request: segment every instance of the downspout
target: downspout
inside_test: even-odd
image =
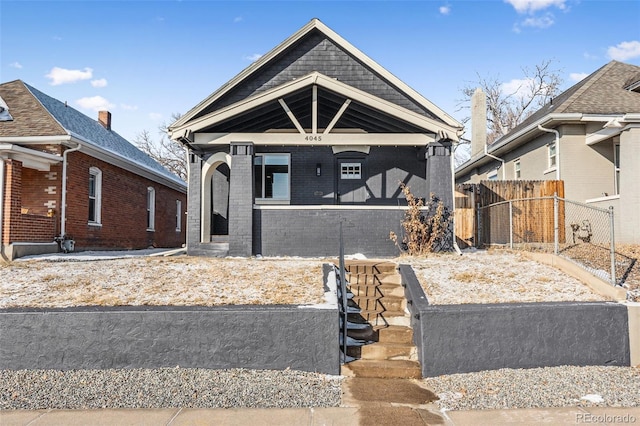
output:
[[[5,190],[4,192],[5,184],[5,165],[4,158],[0,158],[0,254],[2,254],[3,240],[3,227],[4,221],[3,216],[4,198]]]
[[[555,138],[556,160],[556,180],[560,180],[561,179],[560,168],[560,155],[559,136],[559,132],[555,129],[551,129],[545,128],[541,125],[538,125],[538,129],[545,132],[551,133],[555,133]]]
[[[454,157],[455,149],[459,147],[461,143],[457,143],[454,148],[454,145],[452,141],[452,151],[450,156],[451,168],[452,193],[452,217],[453,239],[453,247],[456,252],[460,255],[462,255],[461,250],[457,244],[455,232],[455,187],[455,161]]]
[[[69,153],[81,150],[81,144],[79,144],[74,148],[65,150],[63,154],[63,162],[62,185],[61,212],[61,216],[60,237],[64,239],[66,231],[66,200],[67,166],[67,157]]]
[[[502,159],[493,155],[488,153],[487,146],[486,142],[484,145],[484,152],[485,156],[487,156],[496,160],[500,161],[502,165],[501,166],[502,170],[503,180],[506,180],[506,172],[505,161]]]

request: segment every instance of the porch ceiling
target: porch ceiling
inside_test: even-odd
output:
[[[234,132],[239,133],[258,133],[273,130],[295,130],[295,126],[276,98],[255,108],[246,111],[221,122],[205,128],[203,132],[220,133]],[[352,100],[333,128],[333,132],[339,133],[341,129],[360,129],[367,133],[423,133],[424,129],[402,120],[384,113],[357,101]],[[311,130],[313,115],[312,111],[313,95],[313,86],[308,86],[282,97],[288,107],[303,128]],[[340,109],[348,98],[342,95],[318,86],[317,91],[317,126],[320,131],[327,128]]]

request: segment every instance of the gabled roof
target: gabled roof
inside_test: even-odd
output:
[[[629,85],[638,79],[640,72],[640,67],[616,61],[611,61],[565,91],[535,112],[520,124],[499,139],[487,148],[489,153],[502,153],[518,146],[526,141],[527,137],[532,138],[541,133],[537,126],[544,125],[551,127],[563,122],[571,122],[580,121],[589,116],[609,116],[640,113],[640,93],[629,90]],[[483,154],[470,159],[459,167],[455,174],[463,173],[470,167],[479,165],[481,159],[486,158]]]
[[[183,129],[191,122],[218,110],[287,83],[294,79],[302,78],[315,70],[329,78],[342,79],[341,68],[359,69],[352,75],[358,80],[341,82],[422,115],[448,129],[458,129],[463,126],[450,116],[338,35],[317,19],[313,19],[298,31],[244,70],[185,114],[169,128],[173,131]],[[306,63],[304,67],[299,63],[300,55],[314,48],[320,59]],[[376,87],[385,86],[386,93],[375,93]],[[335,66],[335,61],[341,61],[342,66]]]
[[[170,181],[182,188],[186,187],[185,183],[113,130],[108,130],[96,120],[90,118],[71,107],[49,96],[20,80],[0,84],[0,94],[6,102],[13,117],[13,121],[0,123],[0,138],[9,142],[11,138],[23,138],[48,136],[53,137],[72,138],[83,144],[108,153],[163,179]]]

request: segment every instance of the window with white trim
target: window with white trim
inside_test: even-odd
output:
[[[254,186],[256,199],[271,200],[279,200],[288,201],[290,198],[290,154],[265,154],[255,154],[254,161]]]
[[[180,232],[181,231],[182,213],[182,205],[181,200],[176,200],[176,232]]]
[[[614,159],[615,181],[615,194],[618,195],[620,194],[620,143],[615,141],[614,142]]]
[[[340,175],[341,179],[357,180],[362,178],[362,163],[341,163],[341,170]]]
[[[147,231],[155,231],[155,189],[152,187],[148,187],[147,190]]]
[[[554,143],[550,143],[548,146],[548,167],[551,168],[555,168],[557,160],[556,155],[556,146],[555,141]]]
[[[492,181],[497,180],[498,180],[498,171],[499,170],[495,169],[493,170],[487,174],[487,179]]]
[[[521,163],[520,159],[519,159],[514,162],[514,178],[516,179],[520,179],[521,177]]]
[[[97,225],[101,224],[101,209],[102,187],[102,174],[101,170],[95,167],[91,167],[89,171],[88,206],[88,220],[89,224]]]

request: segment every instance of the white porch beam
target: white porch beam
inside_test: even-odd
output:
[[[195,145],[205,146],[210,145],[227,145],[232,142],[243,141],[250,141],[257,145],[322,146],[364,146],[368,145],[375,146],[422,146],[435,141],[435,135],[427,134],[398,134],[376,133],[335,133],[315,135],[311,134],[285,133],[195,133]]]
[[[278,101],[284,110],[287,114],[299,133],[304,134],[306,133],[292,112],[289,108],[284,100],[285,99],[279,98]]]
[[[312,133],[315,134],[317,133],[318,113],[318,88],[316,84],[315,83],[312,87]]]
[[[350,104],[352,100],[348,99],[347,98],[341,107],[327,127],[324,131],[323,134],[329,134],[335,125],[344,113]]]

